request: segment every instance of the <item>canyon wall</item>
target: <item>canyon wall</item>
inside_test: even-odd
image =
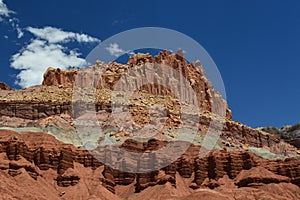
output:
[[[102,174],[104,178],[100,180],[107,189],[114,193],[116,185],[128,185],[135,182],[135,191],[139,192],[151,186],[164,184],[168,182],[175,186],[176,182],[176,173],[185,178],[192,178],[190,188],[195,189],[199,188],[203,184],[211,188],[219,187],[213,182],[206,182],[206,180],[218,180],[226,175],[231,179],[235,179],[242,170],[247,170],[257,167],[262,167],[278,175],[286,177],[283,181],[300,186],[300,161],[292,158],[281,160],[269,160],[260,158],[248,151],[229,152],[223,151],[212,151],[203,158],[198,157],[200,146],[195,145],[191,145],[183,155],[174,162],[159,170],[143,173],[135,173],[123,172],[113,169],[105,165]],[[67,174],[68,170],[74,168],[75,163],[81,163],[84,167],[95,169],[104,165],[100,161],[96,159],[86,150],[76,148],[71,145],[64,144],[56,140],[54,137],[44,133],[36,133],[30,132],[19,134],[15,132],[0,130],[0,154],[4,152],[10,161],[16,161],[26,159],[30,164],[18,164],[18,162],[2,163],[0,170],[9,170],[10,176],[16,176],[22,173],[19,169],[24,168],[35,180],[39,174],[35,166],[42,170],[54,169],[57,173],[57,182],[58,186],[65,187],[76,185],[80,180],[80,175],[75,173]],[[154,151],[160,148],[164,142],[153,140],[146,143],[141,143],[128,140],[123,145],[124,150],[133,150],[139,152]],[[247,182],[248,183],[264,183],[264,181],[277,183],[282,181],[275,179],[266,180],[254,179]],[[110,159],[111,150],[104,148],[100,151]],[[161,162],[161,160],[156,160],[154,155],[154,160],[149,159],[145,166],[152,163]],[[246,183],[239,181],[240,186]]]

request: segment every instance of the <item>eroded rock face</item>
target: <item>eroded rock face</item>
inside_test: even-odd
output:
[[[205,76],[205,72],[200,62],[196,62],[189,64],[181,57],[175,54],[171,54],[167,51],[163,51],[159,55],[152,57],[148,54],[140,54],[130,57],[128,63],[124,65],[113,62],[114,63],[105,64],[99,61],[95,65],[85,69],[76,70],[75,68],[64,70],[50,68],[45,72],[42,86],[37,86],[17,91],[1,91],[0,104],[0,115],[25,119],[36,120],[46,118],[50,116],[65,113],[72,115],[74,107],[84,110],[88,108],[82,106],[80,101],[89,101],[89,97],[96,96],[92,105],[85,105],[95,107],[95,111],[111,110],[111,96],[112,90],[117,81],[130,69],[137,65],[144,64],[151,68],[158,64],[162,64],[172,68],[185,77],[197,96],[197,98],[200,112],[212,112],[216,115],[220,115],[230,120],[231,118],[231,113],[226,102],[224,101],[219,93],[215,91],[209,80]],[[147,96],[141,97],[147,104],[149,95],[161,95],[168,97],[173,95],[169,89],[161,85],[147,84],[140,89],[148,94]],[[155,74],[148,74],[150,79],[155,78],[165,82],[171,78],[162,73]],[[94,94],[93,88],[97,88],[96,94]],[[181,95],[188,97],[189,93]],[[78,105],[74,105],[75,102],[79,101]],[[88,99],[75,99],[83,97]],[[133,77],[135,80],[136,73]],[[182,91],[186,91],[183,87]],[[77,94],[75,98],[73,94]]]
[[[57,176],[59,177],[56,178],[57,184],[58,186],[63,187],[75,186],[80,180],[80,178],[77,173],[73,171],[74,166],[70,167],[72,168],[69,168],[63,173]]]
[[[87,87],[92,88],[112,89],[116,83],[127,71],[135,66],[142,65],[157,65],[161,64],[172,68],[185,77],[189,82],[196,94],[201,111],[212,111],[212,105],[214,103],[213,112],[225,116],[229,119],[231,119],[231,113],[226,102],[222,98],[220,94],[215,90],[209,80],[206,78],[204,70],[200,62],[196,62],[189,64],[185,61],[185,59],[177,54],[172,54],[167,51],[163,51],[153,58],[150,54],[138,54],[129,58],[128,64],[124,65],[113,62],[114,63],[105,64],[99,61],[97,62],[95,66],[82,70],[76,70],[73,68],[67,71],[63,70],[50,68],[45,72],[43,84],[45,86],[56,86],[61,85],[67,87],[71,87],[75,85],[85,88]],[[170,91],[166,88],[160,85],[153,85],[144,85],[142,89],[152,94],[161,95],[169,95]],[[155,76],[156,79],[160,79],[164,82],[168,80],[172,81],[172,75],[168,74],[167,76],[163,73],[158,73],[156,74],[147,74],[147,76]],[[126,75],[130,76],[130,73]],[[226,111],[226,113],[222,112]]]
[[[0,185],[0,190],[5,192],[4,199],[15,198],[15,194],[5,189],[8,185],[16,191],[24,187],[20,192],[20,199],[96,199],[201,199],[257,199],[261,197],[268,199],[300,199],[300,171],[299,150],[280,139],[282,132],[297,134],[298,126],[287,127],[283,130],[275,130],[275,135],[251,128],[232,120],[227,104],[207,79],[200,62],[189,63],[179,54],[171,54],[167,50],[154,57],[149,54],[138,54],[129,58],[128,64],[111,63],[107,64],[97,61],[96,65],[83,70],[64,70],[49,68],[44,76],[43,85],[14,91],[0,84],[0,126],[4,128],[0,132],[0,178],[6,185]],[[166,117],[155,113],[155,121],[165,122],[165,128],[158,133],[156,137],[144,142],[135,141],[130,133],[115,126],[112,113],[111,96],[113,87],[126,72],[138,65],[145,65],[150,68],[162,63],[183,75],[196,93],[201,112],[196,114],[191,110],[182,113],[190,119],[188,126],[197,128],[195,139],[189,142],[178,140],[177,134],[168,130],[177,129],[181,125],[180,106],[170,90],[160,85],[147,84],[142,87],[141,92],[134,96],[129,111],[136,125],[128,124],[134,128],[150,122],[148,107],[157,104],[166,108]],[[87,134],[88,140],[92,131],[83,124],[83,132],[76,132],[80,125],[75,126],[74,118],[84,121],[93,118],[93,114],[85,112],[91,108],[96,111],[96,118],[105,134],[86,143],[83,136]],[[199,152],[205,145],[201,143],[209,127],[214,131],[222,129],[212,150],[202,157]],[[171,142],[177,149],[187,143],[187,148],[177,159],[173,154],[156,152]],[[113,146],[100,145],[94,150],[101,159],[97,159],[92,152],[84,149],[92,142],[100,144],[106,138],[116,142]],[[111,160],[117,165],[124,170],[117,170],[104,163]],[[140,157],[128,157],[129,152],[141,153]],[[156,78],[163,80],[169,79],[160,72]],[[32,128],[36,128],[39,132],[28,132]],[[148,74],[144,77],[153,78],[153,74]],[[96,94],[92,93],[92,88],[97,88]],[[26,188],[27,184],[36,189]],[[124,94],[118,93],[122,100]],[[66,141],[77,146],[64,143]],[[146,168],[150,172],[143,172]],[[23,130],[19,127],[29,128]],[[118,147],[119,141],[123,142]],[[117,151],[121,147],[122,152]],[[23,180],[27,183],[22,185]]]
[[[78,71],[73,68],[72,68],[69,70],[68,71],[62,70],[58,68],[56,69],[52,68],[48,68],[46,72],[44,74],[44,79],[42,85],[49,86],[57,86],[61,85],[68,86],[72,87],[73,83],[75,80],[77,72]]]
[[[239,187],[256,186],[272,183],[286,183],[290,182],[290,179],[289,178],[285,176],[277,175],[262,167],[254,167],[249,170],[241,172],[235,179],[236,183],[235,184]]]
[[[30,102],[21,102],[17,101],[15,102],[11,102],[5,103],[7,102],[0,103],[0,115],[14,118],[13,117],[32,120],[41,119],[51,116],[66,113],[72,114],[71,104],[58,103],[36,102],[38,103]]]
[[[182,178],[191,179],[190,188],[195,189],[202,187],[216,188],[220,185],[207,180],[218,180],[226,176],[235,181],[236,187],[250,187],[250,185],[255,185],[285,183],[291,183],[300,186],[300,161],[295,159],[277,160],[272,161],[260,158],[248,151],[230,152],[214,150],[210,152],[204,157],[200,158],[198,153],[201,146],[191,145],[183,155],[174,162],[159,170],[145,173],[131,173],[123,172],[104,166],[102,173],[103,177],[99,181],[103,182],[103,186],[113,193],[116,192],[116,186],[125,186],[134,184],[136,192],[140,192],[149,187],[169,183],[175,187],[179,174]],[[80,163],[86,168],[96,169],[103,165],[88,152],[60,142],[53,137],[44,133],[25,133],[19,134],[15,132],[2,130],[0,133],[0,154],[5,152],[9,163],[7,167],[1,167],[2,170],[9,169],[8,173],[12,176],[18,176],[23,172],[18,169],[24,168],[35,180],[39,174],[38,170],[43,170],[54,169],[57,173],[56,181],[58,186],[63,187],[73,186],[79,183],[82,177],[79,173],[74,170],[76,163]],[[128,142],[121,148],[137,151],[152,151],[160,148],[164,142],[153,140],[145,144],[134,142]],[[162,160],[149,160],[149,164],[144,163],[146,167],[151,163],[157,163]],[[109,155],[109,150],[104,148],[100,151],[108,151],[102,155]],[[130,159],[125,161],[126,163],[130,163]],[[242,170],[251,170],[244,172]],[[124,162],[124,159],[119,162]],[[138,166],[135,167],[138,171]]]
[[[285,126],[279,129],[275,127],[268,127],[258,128],[261,130],[277,136],[277,137],[282,139],[294,146],[298,148],[300,148],[300,125],[299,123],[292,126]]]

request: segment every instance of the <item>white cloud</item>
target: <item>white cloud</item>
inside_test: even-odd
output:
[[[86,34],[64,31],[58,28],[47,26],[48,27],[38,28],[28,27],[25,29],[19,25],[19,19],[15,17],[11,17],[10,15],[16,12],[9,10],[2,0],[0,0],[0,22],[6,20],[17,33],[17,37],[18,39],[22,38],[24,34],[23,30],[29,31],[31,33],[35,36],[28,44],[11,57],[11,67],[21,71],[17,76],[16,84],[22,87],[28,87],[34,85],[41,84],[43,78],[43,74],[47,68],[51,67],[65,69],[71,66],[82,67],[87,64],[84,58],[80,58],[81,54],[74,50],[69,49],[65,44],[69,42],[86,43],[100,43],[99,39],[90,36]],[[4,34],[4,38],[6,39],[9,37]]]
[[[59,44],[52,44],[42,40],[38,39],[34,39],[26,46],[20,50],[20,52],[12,56],[11,61],[11,67],[22,71],[17,75],[18,81],[15,82],[22,87],[28,87],[34,85],[41,84],[43,78],[43,74],[49,66],[50,67],[65,69],[70,66],[83,67],[86,63],[85,59],[78,57],[81,55],[73,50],[69,50],[69,49]]]
[[[26,30],[30,32],[36,36],[37,38],[46,40],[47,41],[50,43],[64,43],[72,41],[81,42],[86,42],[84,43],[91,42],[100,42],[100,40],[96,38],[89,36],[85,34],[81,34],[77,33],[64,31],[58,28],[52,27],[46,26],[48,27],[39,28],[27,27]]]
[[[17,31],[17,37],[18,39],[22,37],[23,37],[24,34],[22,30],[19,25],[19,21],[18,18],[12,17],[11,18],[10,14],[14,14],[17,13],[13,11],[8,9],[6,5],[3,1],[4,0],[0,0],[0,22],[3,22],[8,20],[9,24],[11,25],[13,29]]]
[[[107,48],[106,46],[106,50],[108,50],[111,55],[117,57],[118,57],[123,54],[127,52],[126,51],[120,48],[118,44],[116,43],[111,43]]]
[[[23,37],[24,33],[22,30],[22,28],[20,28],[19,24],[19,20],[16,18],[11,18],[10,17],[9,22],[11,25],[13,29],[17,31],[17,38],[19,39]]]
[[[6,5],[3,1],[4,0],[0,0],[0,15],[2,16],[9,17],[10,14],[15,13],[14,11],[8,9]]]
[[[71,66],[82,67],[87,65],[87,61],[79,56],[82,55],[75,50],[70,50],[65,44],[72,41],[79,43],[87,43],[100,42],[100,40],[85,34],[64,31],[58,28],[46,26],[48,27],[36,28],[29,27],[25,29],[31,33],[36,37],[30,41],[30,43],[23,48],[16,54],[11,57],[11,67],[18,70],[21,70],[17,76],[18,80],[15,82],[22,87],[29,87],[29,86],[41,84],[43,78],[43,74],[49,67],[65,69]],[[17,25],[15,26],[18,33],[18,38],[21,38],[24,34],[21,28]]]
[[[15,27],[17,31],[17,35],[18,33],[17,38],[19,39],[23,37],[24,33],[21,28],[20,28],[18,24],[16,24],[16,27]]]

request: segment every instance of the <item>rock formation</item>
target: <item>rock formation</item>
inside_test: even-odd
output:
[[[188,63],[182,56],[164,51],[153,57],[149,54],[138,54],[129,58],[127,65],[114,62],[106,64],[98,60],[95,65],[85,69],[74,69],[64,70],[49,68],[45,73],[42,85],[14,91],[4,84],[0,84],[0,185],[1,199],[179,199],[268,199],[300,199],[300,152],[298,144],[293,142],[298,132],[297,125],[278,130],[274,128],[254,129],[232,120],[231,113],[226,102],[207,79],[200,62]],[[192,108],[183,109],[173,93],[168,88],[158,84],[145,84],[134,94],[127,109],[117,112],[126,123],[120,128],[112,119],[116,117],[112,111],[113,106],[129,102],[112,102],[112,91],[118,81],[125,81],[121,78],[126,74],[126,81],[136,78],[154,78],[152,74],[145,74],[141,77],[135,77],[131,70],[138,66],[155,67],[160,64],[166,65],[185,77],[196,94],[199,107],[201,112],[197,113]],[[164,121],[164,127],[149,139],[145,140],[136,139],[135,131],[146,124],[152,123],[156,125]],[[194,127],[196,132],[192,139],[187,141],[189,134],[179,132],[184,116],[188,119],[187,128]],[[170,144],[177,150],[186,145],[187,147],[178,158],[173,151],[165,154],[157,151]],[[172,77],[165,77],[163,73],[157,73],[156,80],[171,82]],[[165,108],[164,113],[152,108],[151,119],[149,107],[158,104]],[[201,154],[201,150],[208,148],[210,142],[214,144],[205,156]],[[205,140],[208,130],[216,139]],[[125,94],[121,92],[122,88],[115,95],[122,100]],[[127,124],[130,119],[126,114],[127,110],[131,115],[134,124]],[[93,135],[100,126],[102,131],[101,136]],[[117,169],[109,165],[110,161],[121,168]],[[181,94],[189,98],[188,93],[183,89]],[[134,157],[129,157],[130,153],[139,153]],[[111,141],[114,145],[109,145],[103,141]],[[153,169],[147,171],[142,169]]]
[[[12,90],[8,85],[2,82],[0,82],[0,90]]]
[[[295,159],[276,160],[272,160],[263,159],[248,151],[226,152],[228,151],[212,151],[206,156],[202,158],[197,157],[200,146],[191,145],[184,155],[183,155],[174,162],[163,169],[147,173],[128,173],[116,170],[104,165],[96,159],[86,150],[76,148],[71,145],[64,144],[48,134],[42,133],[27,132],[20,134],[12,131],[2,130],[0,133],[0,140],[1,170],[13,177],[19,176],[24,173],[29,175],[32,179],[37,180],[50,169],[55,171],[55,180],[58,187],[72,187],[80,183],[85,169],[96,172],[98,168],[102,168],[97,184],[102,186],[112,193],[117,194],[122,192],[122,187],[133,187],[135,192],[141,193],[148,188],[157,185],[161,185],[170,184],[175,189],[182,178],[190,181],[186,188],[191,193],[199,188],[207,188],[214,189],[222,187],[221,180],[226,177],[233,182],[233,187],[238,188],[249,187],[259,189],[267,185],[283,183],[300,187],[300,161]],[[300,194],[298,189],[293,198],[296,199]],[[142,145],[146,149],[150,148],[150,143]],[[151,147],[155,143],[161,143],[158,141],[152,141]],[[79,171],[76,166],[81,166]]]
[[[283,126],[283,127],[279,129],[275,127],[267,127],[259,128],[259,130],[261,130],[277,136],[278,137],[284,140],[294,146],[298,148],[300,148],[300,124],[296,124],[292,126]]]

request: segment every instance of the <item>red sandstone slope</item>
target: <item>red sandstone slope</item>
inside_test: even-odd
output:
[[[299,159],[300,151],[271,134],[259,130],[255,130],[242,124],[231,120],[231,113],[226,103],[206,78],[204,70],[199,62],[189,64],[180,56],[164,51],[154,58],[147,54],[138,54],[130,58],[127,64],[111,63],[107,64],[97,61],[96,65],[84,70],[71,69],[66,71],[51,68],[45,73],[43,85],[11,92],[7,87],[0,91],[0,126],[3,127],[0,133],[0,199],[160,199],[246,199],[300,199],[300,163]],[[145,160],[140,156],[133,159],[119,153],[114,158],[117,164],[139,170],[142,166],[138,164],[142,160],[144,166],[160,165],[171,157],[159,155],[156,150],[172,142],[177,146],[188,143],[177,139],[177,134],[165,130],[175,129],[180,125],[179,105],[166,88],[155,85],[146,85],[132,103],[131,115],[138,126],[149,122],[147,106],[158,103],[167,107],[166,129],[158,133],[155,138],[144,142],[135,141],[129,133],[117,127],[111,122],[111,91],[114,85],[126,71],[137,65],[143,64],[152,66],[156,63],[165,63],[184,76],[197,94],[197,99],[202,112],[198,115],[199,121],[191,121],[189,125],[197,128],[196,136],[185,153],[161,169],[145,173],[126,172],[117,170],[105,165],[84,148],[88,144],[76,129],[74,118],[86,120],[92,117],[86,110],[84,102],[89,101],[90,91],[87,87],[101,68],[105,69],[100,82],[96,79],[92,84],[97,90],[93,104],[85,105],[95,109],[98,122],[105,132],[104,137],[114,141],[116,149],[120,147],[126,152],[154,152]],[[198,157],[202,139],[213,120],[224,123],[223,129],[212,151],[203,157]],[[115,149],[107,146],[101,146],[97,149],[104,160],[109,160]],[[70,99],[78,91],[83,99],[78,103],[78,99]],[[192,118],[196,115],[189,110],[185,114]],[[81,88],[73,88],[74,83],[80,83]],[[166,120],[159,115],[155,117],[159,121]],[[83,134],[90,131],[88,127],[84,127]],[[223,109],[226,115],[220,117]],[[216,105],[214,112],[211,104]],[[99,138],[99,143],[104,138]],[[167,78],[161,75],[161,79]]]
[[[176,199],[196,199],[200,197],[209,199],[242,199],[246,196],[250,199],[257,199],[258,194],[270,199],[300,199],[300,161],[292,159],[270,161],[259,157],[249,152],[237,152],[213,151],[203,159],[195,157],[198,147],[192,145],[185,154],[174,163],[166,168],[151,173],[139,174],[129,174],[114,170],[102,164],[93,158],[88,152],[60,142],[53,137],[45,133],[35,133],[31,132],[19,134],[12,131],[0,131],[0,151],[1,158],[0,169],[1,183],[0,190],[3,194],[2,199],[13,197],[17,199],[76,199],[80,198],[87,199],[94,197],[99,199],[118,199],[122,198],[135,199],[161,199],[165,198]],[[16,195],[15,190],[21,191]]]

